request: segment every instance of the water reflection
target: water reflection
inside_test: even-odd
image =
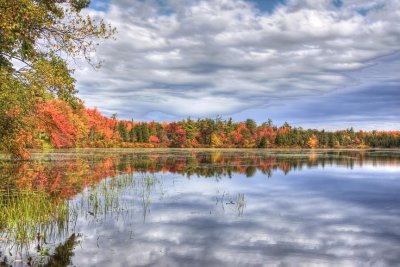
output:
[[[66,151],[61,153],[36,154],[33,161],[16,163],[0,161],[1,203],[0,226],[0,246],[2,265],[66,266],[72,264],[79,266],[183,265],[258,265],[269,262],[273,265],[296,265],[300,262],[306,262],[305,266],[315,265],[383,265],[392,266],[400,262],[400,256],[396,248],[400,246],[400,230],[398,223],[400,216],[399,176],[400,156],[398,151],[377,150],[373,151],[329,151],[299,152],[247,150],[237,151],[190,151],[186,150],[132,151],[111,151],[87,150],[82,153]]]

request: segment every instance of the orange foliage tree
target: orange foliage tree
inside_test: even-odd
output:
[[[72,107],[65,102],[61,100],[52,100],[47,102],[38,104],[36,107],[36,113],[37,126],[36,131],[47,134],[50,139],[52,144],[57,148],[65,148],[74,146],[78,132],[78,130],[74,122],[76,119],[73,112]]]

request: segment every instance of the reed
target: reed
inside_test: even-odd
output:
[[[238,216],[240,217],[243,216],[244,211],[246,207],[246,200],[244,194],[239,193],[237,196],[236,203],[236,207],[238,212]]]
[[[0,192],[0,235],[2,239],[21,247],[25,245],[27,246],[34,241],[38,241],[56,237],[62,235],[68,227],[69,216],[70,212],[68,202],[64,201],[59,202],[49,197],[47,193],[42,191],[32,191],[28,190],[20,191],[6,191]]]

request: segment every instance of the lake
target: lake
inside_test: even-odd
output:
[[[49,152],[34,152],[31,161],[21,162],[0,161],[0,266],[244,266],[400,266],[400,150],[246,150],[130,149],[87,149],[83,150],[60,150]]]

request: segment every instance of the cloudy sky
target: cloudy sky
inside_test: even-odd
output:
[[[88,13],[97,18],[103,18],[119,29],[115,40],[102,42],[95,56],[106,62],[98,72],[87,66],[79,66],[76,71],[79,93],[89,107],[98,107],[106,116],[116,112],[119,117],[124,119],[169,121],[189,117],[214,117],[218,115],[241,120],[251,117],[260,123],[270,118],[279,125],[285,121],[297,126],[334,129],[351,127],[369,129],[400,129],[400,0],[390,0],[224,0],[92,0]]]

